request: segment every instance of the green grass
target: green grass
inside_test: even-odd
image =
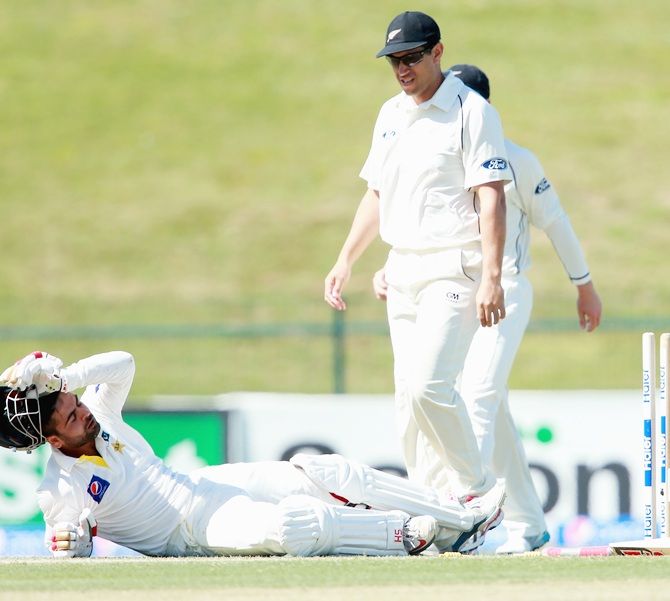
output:
[[[137,370],[131,398],[137,403],[154,394],[215,394],[234,391],[264,391],[321,393],[334,391],[334,353],[331,340],[324,336],[309,338],[295,336],[284,338],[173,338],[150,340],[129,337],[64,341],[25,340],[4,342],[1,351],[6,363],[32,349],[43,348],[68,360],[116,348],[127,350],[136,356]],[[518,389],[611,389],[631,389],[637,387],[640,368],[640,336],[635,332],[591,336],[584,333],[531,333],[525,337],[510,379],[510,387]],[[393,389],[391,348],[388,339],[382,335],[356,335],[349,338],[346,344],[345,388],[348,392],[367,393],[391,393]]]
[[[384,62],[373,59],[391,17],[407,7],[400,1],[231,0],[185,3],[178,0],[7,2],[0,5],[0,190],[3,206],[0,325],[193,324],[295,322],[330,322],[330,312],[322,300],[322,280],[339,250],[364,187],[357,175],[366,154],[377,109],[397,88]],[[492,79],[493,98],[510,138],[533,149],[542,160],[582,240],[605,308],[604,320],[631,317],[668,319],[670,280],[662,275],[670,202],[663,186],[670,122],[663,117],[670,98],[670,56],[661,0],[628,3],[621,0],[538,2],[531,0],[449,3],[431,0],[420,6],[440,21],[446,46],[445,64],[472,61],[486,70]],[[172,392],[213,393],[237,389],[330,391],[330,345],[324,338],[243,340],[128,337],[108,339],[2,341],[0,362],[7,363],[35,347],[47,348],[67,360],[112,347],[124,347],[138,356],[137,395]],[[640,346],[637,336],[604,331],[594,335],[535,333],[526,337],[511,383],[518,387],[636,387]],[[573,317],[575,296],[548,242],[536,234],[533,245],[534,319]],[[350,339],[348,385],[350,391],[383,392],[390,390],[389,342],[380,336]],[[383,308],[371,296],[369,279],[386,254],[380,242],[361,260],[348,289],[350,320],[383,320]]]
[[[667,579],[668,561],[664,558],[563,558],[525,557],[509,558],[440,556],[432,558],[356,558],[286,559],[276,558],[202,559],[79,560],[67,561],[3,560],[0,564],[0,577],[3,583],[0,599],[9,599],[18,594],[24,599],[65,599],[67,595],[95,591],[107,598],[132,598],[132,594],[146,598],[178,598],[203,599],[219,594],[228,599],[339,599],[379,599],[381,595],[419,594],[445,598],[449,595],[477,599],[494,597],[501,600],[538,599],[611,600],[634,598],[665,599],[663,586]]]

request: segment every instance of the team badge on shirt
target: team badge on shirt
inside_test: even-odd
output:
[[[539,183],[535,189],[534,193],[537,195],[540,194],[548,189],[551,185],[546,178],[543,178]]]
[[[122,453],[124,448],[125,448],[125,444],[124,444],[117,440],[112,444],[112,448],[116,451],[120,453]]]
[[[110,485],[110,483],[104,479],[94,474],[90,481],[87,489],[87,493],[92,497],[95,502],[99,504]]]
[[[103,431],[102,430],[101,435],[102,439],[107,442],[109,442],[110,436],[107,432]]]
[[[502,158],[492,158],[481,164],[485,169],[498,170],[503,170],[507,168],[507,161]]]

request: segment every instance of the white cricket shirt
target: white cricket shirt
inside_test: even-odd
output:
[[[147,555],[161,555],[166,553],[171,535],[181,524],[194,498],[195,484],[186,476],[172,471],[156,456],[148,443],[138,432],[123,422],[121,412],[133,379],[135,369],[132,354],[116,351],[86,358],[66,368],[65,375],[69,392],[88,385],[81,398],[102,426],[95,445],[101,456],[72,458],[53,448],[44,479],[38,490],[38,498],[47,526],[47,541],[50,541],[50,530],[57,521],[76,523],[83,508],[89,508],[98,522],[98,535]]]
[[[530,265],[530,224],[544,231],[550,239],[571,281],[576,285],[585,284],[592,279],[581,246],[556,192],[546,177],[541,164],[531,151],[506,140],[505,144],[514,179],[506,184],[505,193],[507,204],[507,230],[502,269],[503,277],[513,276],[524,272]]]
[[[502,127],[496,110],[478,94],[463,84],[460,79],[449,73],[440,87],[431,99],[419,105],[403,91],[383,104],[375,124],[370,152],[360,174],[380,196],[380,237],[395,249],[415,251],[451,248],[476,248],[480,239],[478,207],[473,187],[492,181],[508,181],[512,179],[507,160]]]

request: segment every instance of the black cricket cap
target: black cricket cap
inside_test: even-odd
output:
[[[387,29],[386,40],[386,45],[377,53],[376,58],[422,46],[433,46],[440,41],[441,35],[437,23],[429,16],[424,13],[415,11],[406,11],[395,17],[390,23]]]
[[[489,80],[485,73],[476,66],[467,64],[457,64],[450,67],[449,70],[457,77],[462,80],[465,84],[483,97],[488,100],[490,96],[490,87]]]

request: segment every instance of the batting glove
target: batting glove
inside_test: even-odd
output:
[[[0,381],[15,389],[24,390],[33,385],[37,387],[38,396],[59,391],[64,387],[60,372],[63,362],[58,358],[41,351],[35,351],[5,370],[0,376]]]
[[[61,522],[55,524],[52,530],[51,546],[50,548],[54,558],[90,557],[93,546],[93,538],[97,532],[97,522],[89,509],[84,509],[79,517],[79,522],[78,526],[71,523]]]

